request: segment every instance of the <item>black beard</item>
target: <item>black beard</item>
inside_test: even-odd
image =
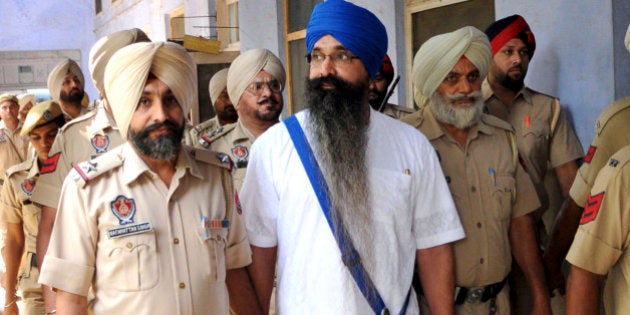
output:
[[[179,125],[171,120],[167,120],[162,123],[155,123],[137,132],[129,128],[129,134],[128,136],[137,150],[144,155],[157,160],[170,160],[178,153],[181,146],[184,130],[184,124]],[[149,135],[149,133],[163,126],[167,127],[170,133],[165,135],[161,135],[156,139],[152,139]]]
[[[234,107],[235,106],[229,105],[222,110],[224,111],[217,111],[216,114],[219,120],[225,121],[236,122],[238,119],[238,114]]]
[[[370,105],[374,110],[379,111],[382,103],[385,98],[385,93],[381,93],[377,94],[379,95],[376,99],[372,100],[369,101]]]
[[[498,81],[501,85],[502,86],[512,91],[520,91],[524,85],[524,80],[526,75],[526,71],[523,71],[523,72],[520,78],[515,80],[510,77],[507,73],[502,74],[498,77]]]
[[[80,103],[82,100],[84,96],[84,91],[79,89],[73,89],[69,94],[62,91],[61,90],[60,97],[61,101],[67,102],[70,103]]]

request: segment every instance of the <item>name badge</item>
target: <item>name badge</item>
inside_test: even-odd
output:
[[[144,233],[152,231],[153,229],[151,222],[142,222],[140,223],[128,224],[118,227],[107,230],[107,234],[109,239],[118,238],[120,237],[132,235]]]

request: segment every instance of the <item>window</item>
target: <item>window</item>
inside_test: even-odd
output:
[[[175,10],[170,13],[170,39],[178,41],[183,41],[185,33],[185,26],[184,9],[180,8]]]
[[[423,43],[430,38],[438,34],[449,32],[468,25],[474,26],[483,31],[488,26],[495,21],[494,12],[494,0],[411,0],[406,3],[405,12],[405,30],[411,30],[405,34],[407,60],[406,61],[408,77],[411,78],[412,63],[415,54]],[[411,79],[406,83],[407,99],[407,104],[413,104],[413,92]]]
[[[287,33],[285,34],[287,55],[286,68],[288,76],[287,80],[288,102],[289,113],[292,114],[305,108],[304,94],[306,89],[306,81],[309,69],[305,59],[306,51],[305,38],[308,21],[315,4],[321,2],[321,0],[285,0],[285,29]]]
[[[236,51],[240,50],[239,26],[238,7],[238,0],[216,0],[217,24],[217,37],[220,42],[221,40],[221,48],[224,50],[232,50]]]

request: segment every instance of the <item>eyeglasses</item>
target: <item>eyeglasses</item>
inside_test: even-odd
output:
[[[281,92],[282,88],[282,86],[279,81],[275,80],[270,80],[272,81],[263,81],[253,82],[248,85],[246,89],[251,93],[255,95],[260,95],[263,91],[265,86],[267,86],[271,92],[277,93]]]
[[[310,54],[306,55],[307,64],[308,62],[312,66],[320,66],[323,64],[327,57],[330,58],[331,63],[336,66],[346,66],[350,64],[353,59],[359,59],[359,57],[350,53],[346,51],[342,51],[330,55],[324,54],[320,52],[313,52]]]

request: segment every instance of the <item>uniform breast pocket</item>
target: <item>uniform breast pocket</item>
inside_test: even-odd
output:
[[[227,238],[227,228],[213,229],[204,229],[200,228],[198,233],[201,244],[202,250],[201,256],[202,264],[206,270],[206,280],[211,283],[216,282],[225,282],[226,272],[225,253]]]
[[[548,150],[542,150],[548,146],[550,135],[550,126],[543,122],[532,122],[531,127],[523,129],[523,140],[525,143],[527,148],[530,148],[529,152],[545,152]]]
[[[370,200],[373,205],[373,217],[375,221],[389,225],[396,225],[407,224],[411,225],[413,213],[410,206],[411,202],[410,196],[411,192],[411,176],[403,173],[380,169],[370,169],[370,186],[372,199]]]
[[[156,248],[156,235],[152,232],[117,238],[109,240],[111,246],[107,249],[105,258],[107,262],[98,267],[104,270],[98,272],[98,274],[105,275],[106,279],[100,279],[108,289],[126,292],[140,291],[149,289],[153,287],[158,283],[159,277],[159,266]]]
[[[500,220],[505,220],[510,219],[512,206],[514,199],[516,190],[515,184],[515,180],[512,174],[508,173],[498,173],[496,176],[496,184],[491,187],[492,200],[491,204],[492,206],[490,210],[494,218]]]

